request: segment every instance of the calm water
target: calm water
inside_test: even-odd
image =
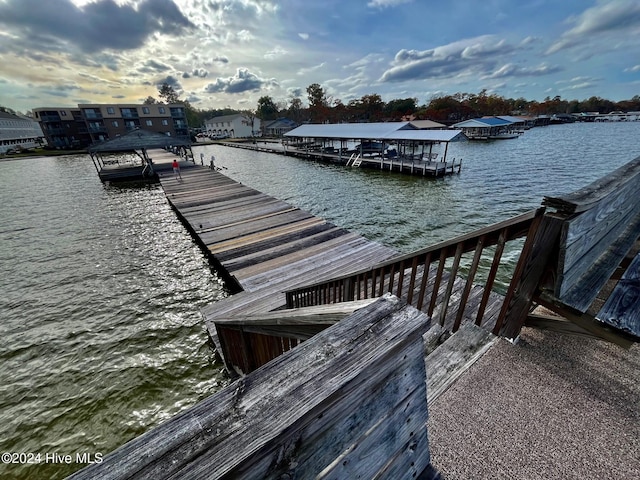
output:
[[[45,464],[45,454],[106,453],[220,388],[227,381],[209,348],[199,309],[226,296],[223,284],[172,212],[159,187],[103,187],[88,157],[63,157],[0,162],[0,198],[4,207],[0,223],[0,338],[0,452],[41,453],[40,464],[27,466],[0,464],[1,478],[61,478],[83,465]],[[194,148],[195,156],[214,154],[224,174],[405,253],[539,206],[542,195],[567,193],[640,155],[640,122],[555,126],[530,130],[517,140],[451,145],[448,155],[463,159],[463,173],[437,180],[320,164],[287,157],[212,146]]]

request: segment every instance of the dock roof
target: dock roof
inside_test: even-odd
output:
[[[343,140],[398,140],[432,142],[444,142],[464,140],[464,136],[460,130],[420,130],[409,122],[384,122],[380,123],[356,123],[334,124],[309,124],[303,125],[284,134],[287,137],[310,138],[338,139]]]
[[[164,148],[172,146],[190,146],[190,142],[173,137],[168,136],[162,133],[148,131],[140,129],[136,129],[125,134],[98,144],[91,145],[88,149],[90,153],[101,152],[128,151],[141,149]]]
[[[501,118],[493,117],[487,118],[478,118],[472,119],[457,123],[452,126],[455,128],[485,127],[503,126],[510,125],[514,122],[512,122]]]

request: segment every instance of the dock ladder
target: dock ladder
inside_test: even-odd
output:
[[[351,162],[351,167],[358,167],[361,165],[362,161],[360,154],[353,153],[347,162],[346,165],[348,167]]]

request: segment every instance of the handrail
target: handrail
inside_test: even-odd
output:
[[[545,212],[543,208],[532,210],[515,217],[408,254],[396,257],[370,268],[362,270],[327,281],[303,287],[286,292],[287,309],[372,298],[389,292],[406,299],[408,303],[432,316],[437,305],[440,305],[439,324],[444,325],[449,303],[457,281],[461,278],[459,270],[463,253],[474,252],[461,296],[456,302],[459,306],[451,330],[456,331],[462,322],[465,306],[473,288],[473,282],[486,248],[496,246],[491,260],[491,266],[484,282],[484,292],[479,304],[475,324],[481,324],[493,287],[506,243],[527,236],[535,218]],[[445,268],[448,260],[451,264],[449,268]]]

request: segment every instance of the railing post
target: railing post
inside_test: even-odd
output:
[[[540,208],[530,228],[499,316],[493,332],[507,338],[517,338],[529,312],[534,295],[540,284],[549,261],[557,254],[559,238],[563,221],[559,219],[544,214],[544,208]]]

